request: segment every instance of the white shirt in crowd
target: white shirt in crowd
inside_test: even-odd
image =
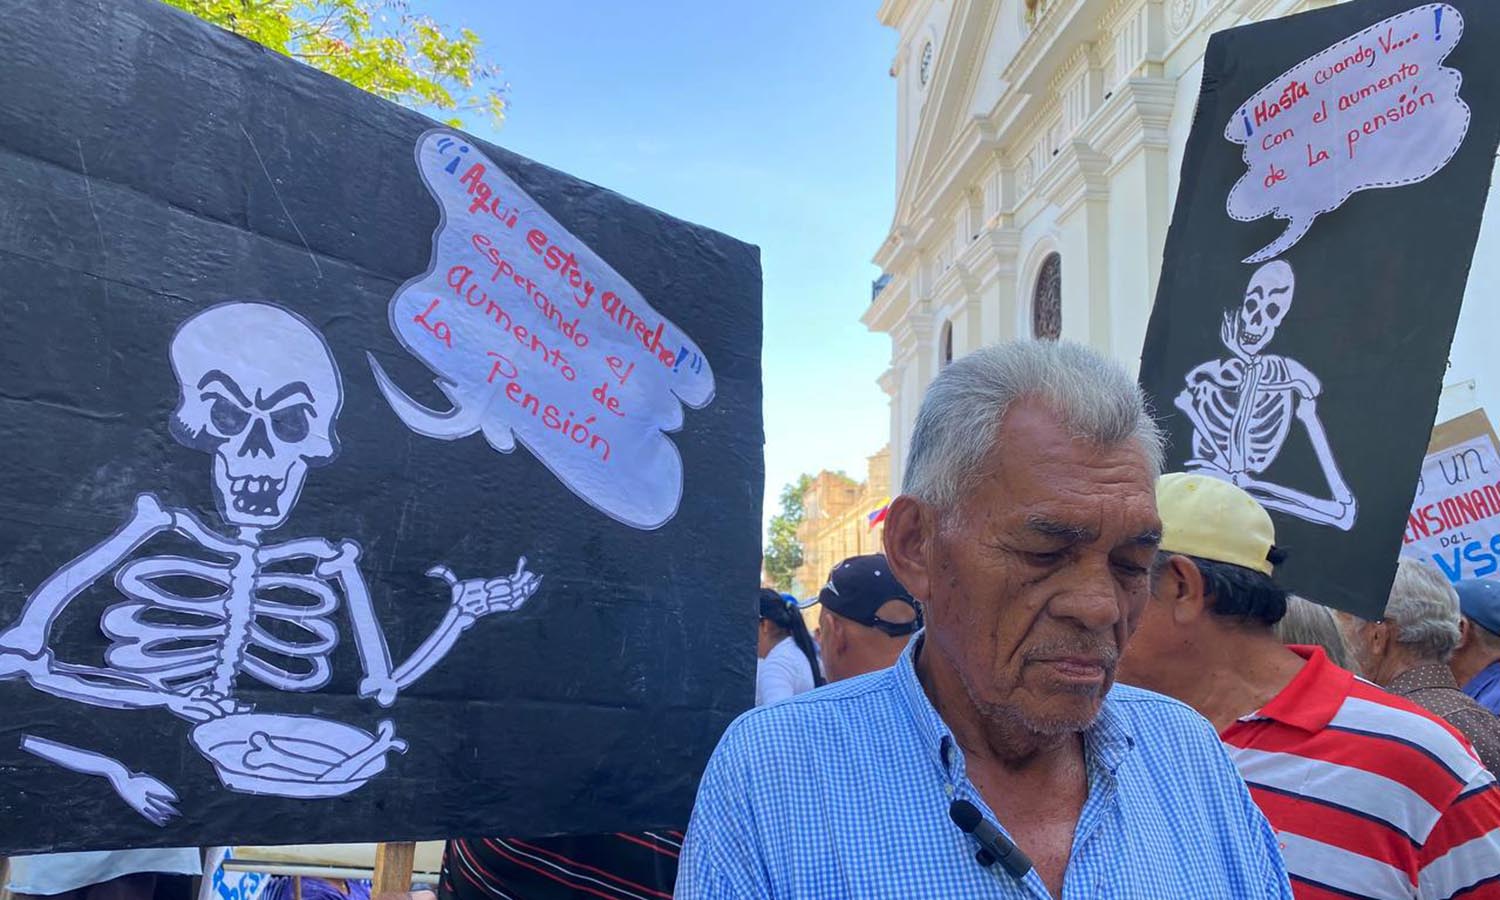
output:
[[[813,689],[814,685],[813,673],[807,659],[791,637],[786,637],[776,644],[763,659],[758,660],[757,665],[755,706],[762,706],[782,700]]]
[[[202,851],[196,848],[172,848],[69,852],[11,857],[6,887],[10,892],[37,895],[49,895],[68,892],[130,874],[151,873],[198,875],[202,874]]]

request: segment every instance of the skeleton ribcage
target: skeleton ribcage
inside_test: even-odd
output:
[[[339,597],[329,585],[314,576],[288,572],[260,572],[236,577],[230,564],[170,556],[137,559],[118,568],[115,578],[116,587],[129,600],[109,607],[100,624],[113,642],[104,657],[111,667],[144,677],[175,691],[213,682],[216,670],[226,673],[230,667],[280,690],[309,691],[325,686],[331,675],[330,653],[337,643],[337,629],[328,616],[338,608]]]
[[[1295,393],[1289,388],[1265,388],[1258,392],[1252,400],[1248,421],[1243,424],[1243,439],[1245,450],[1245,463],[1247,471],[1260,475],[1275,461],[1281,450],[1290,428]]]
[[[1216,457],[1253,474],[1263,473],[1277,458],[1289,433],[1297,390],[1289,382],[1284,363],[1279,357],[1260,360],[1258,372],[1235,359],[1220,368],[1218,380],[1196,384],[1193,404],[1209,432],[1195,431],[1196,451],[1201,458]]]

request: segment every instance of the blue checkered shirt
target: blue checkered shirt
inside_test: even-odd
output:
[[[785,898],[789,900],[905,898],[1050,898],[1050,893],[1034,869],[1018,882],[997,865],[985,870],[975,861],[976,844],[952,823],[947,810],[954,799],[968,799],[993,823],[997,819],[966,775],[963,753],[921,687],[914,670],[915,639],[896,666],[745,713],[724,734],[702,780],[681,860],[676,898]],[[1292,894],[1273,833],[1208,723],[1181,703],[1144,691],[1116,685],[1085,737],[1089,793],[1080,815],[1064,880],[1063,900],[1090,898],[1290,900]]]

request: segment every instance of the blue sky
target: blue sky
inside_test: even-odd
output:
[[[448,26],[464,25],[482,35],[488,55],[504,68],[512,104],[503,127],[473,129],[485,139],[668,212],[760,246],[764,271],[767,516],[773,513],[779,489],[801,472],[841,468],[863,479],[865,460],[888,440],[889,407],[875,380],[889,362],[889,340],[859,323],[878,269],[869,261],[890,227],[894,193],[895,84],[888,74],[897,36],[875,20],[876,0],[635,0],[557,0],[528,4],[505,0],[421,0],[411,5]]]

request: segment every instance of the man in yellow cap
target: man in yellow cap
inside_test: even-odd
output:
[[[1389,694],[1332,664],[1320,647],[1283,646],[1273,628],[1286,611],[1287,593],[1272,577],[1280,557],[1270,516],[1248,493],[1229,483],[1201,475],[1171,474],[1159,479],[1156,496],[1163,529],[1151,596],[1120,665],[1120,681],[1177,697],[1211,721],[1276,833],[1298,900],[1344,896],[1379,898],[1500,896],[1500,789],[1459,733],[1412,703]]]

